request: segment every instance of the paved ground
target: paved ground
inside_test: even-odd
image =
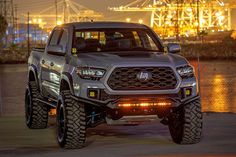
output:
[[[15,65],[0,65],[0,108],[1,106],[1,101],[2,103],[2,107],[3,115],[12,116],[22,116],[24,113],[24,96],[27,79],[27,66],[24,64],[17,64]]]
[[[96,156],[101,157],[145,157],[174,156],[194,156],[198,157],[201,156],[214,157],[223,156],[221,157],[230,156],[236,156],[236,115],[234,114],[210,113],[212,114],[204,114],[204,126],[203,139],[201,143],[194,145],[177,145],[172,142],[167,127],[162,125],[157,121],[137,126],[112,126],[102,125],[96,128],[88,130],[87,147],[80,150],[63,150],[58,148],[55,137],[55,125],[50,125],[49,129],[41,130],[30,130],[25,127],[23,117],[10,117],[0,118],[0,157],[54,157],[67,157],[71,156],[92,157]],[[51,124],[53,124],[53,120],[51,120]]]
[[[201,143],[194,145],[188,145],[182,146],[174,144],[171,140],[167,126],[162,125],[157,121],[138,126],[110,126],[102,125],[94,129],[88,129],[87,147],[81,150],[63,150],[58,147],[55,136],[55,124],[52,118],[49,128],[44,130],[30,130],[25,127],[23,115],[24,113],[24,90],[26,83],[26,65],[0,65],[0,97],[2,94],[2,101],[0,98],[0,104],[4,101],[3,110],[4,116],[0,118],[0,157],[29,157],[33,156],[37,157],[67,157],[71,156],[92,157],[158,157],[162,156],[167,157],[198,156],[215,157],[236,156],[236,114],[228,114],[218,113],[204,114],[204,126],[203,139]],[[230,76],[232,83],[227,85],[227,90],[224,91],[225,83],[222,77],[228,75],[217,75],[222,72],[215,71],[212,76],[216,76],[213,82],[217,88],[211,90],[211,86],[204,84],[203,89],[206,91],[212,91],[218,95],[216,97],[209,92],[207,96],[209,101],[203,100],[204,111],[212,108],[224,111],[235,111],[235,99],[236,86],[234,74]],[[230,99],[226,99],[227,93],[231,93]],[[210,102],[213,97],[217,98]]]

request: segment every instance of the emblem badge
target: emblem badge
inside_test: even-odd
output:
[[[137,78],[141,81],[147,81],[151,79],[152,78],[152,74],[151,73],[146,71],[141,71],[143,72],[139,72],[137,75]]]

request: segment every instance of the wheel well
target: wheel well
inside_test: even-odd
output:
[[[29,73],[29,81],[36,81],[35,78],[34,73],[35,72],[31,71]]]
[[[62,79],[64,80],[61,80],[60,91],[66,90],[70,90],[70,88],[69,84],[66,80]]]

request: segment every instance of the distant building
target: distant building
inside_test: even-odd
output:
[[[13,31],[13,27],[8,27],[6,34],[7,36],[7,45],[9,45],[11,43],[26,45],[28,38],[28,24],[21,23],[17,25]],[[50,30],[44,29],[43,29],[37,24],[30,24],[29,27],[29,33],[30,41],[31,45],[44,44],[46,43],[50,32]]]

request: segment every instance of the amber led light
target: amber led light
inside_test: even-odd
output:
[[[130,103],[118,104],[118,107],[143,107],[158,106],[169,106],[172,104],[169,102],[158,102],[156,103],[144,103],[132,104]]]

